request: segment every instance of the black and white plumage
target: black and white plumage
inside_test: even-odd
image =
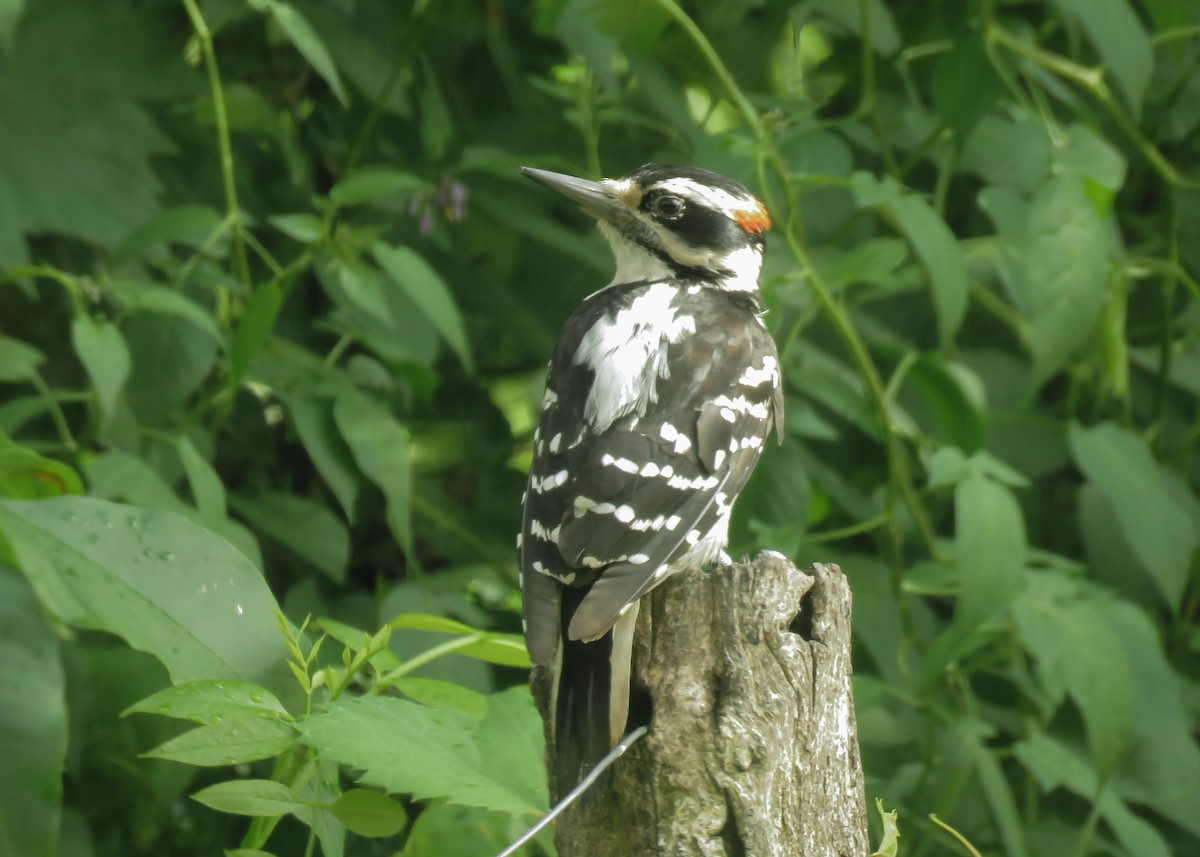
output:
[[[759,280],[768,218],[764,207],[741,184],[712,172],[683,166],[651,164],[624,179],[593,182],[525,167],[526,175],[576,201],[598,221],[613,250],[617,269],[612,283],[587,298],[565,322],[550,363],[518,540],[527,643],[533,662],[554,669],[554,737],[558,794],[564,795],[623,736],[628,716],[631,646],[639,599],[675,571],[723,558],[732,506],[747,480],[772,429],[782,430],[783,404],[776,347],[763,322]]]

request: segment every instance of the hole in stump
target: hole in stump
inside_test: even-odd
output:
[[[811,589],[802,596],[799,610],[789,624],[789,631],[799,636],[806,641],[814,641],[813,619],[814,609]]]

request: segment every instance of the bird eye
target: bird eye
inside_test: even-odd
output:
[[[655,198],[652,203],[651,208],[654,215],[665,220],[675,220],[682,216],[685,206],[684,200],[677,196],[671,195],[664,195]]]

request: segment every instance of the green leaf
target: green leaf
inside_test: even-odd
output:
[[[389,623],[394,630],[414,630],[454,634],[460,636],[480,636],[480,640],[455,649],[455,653],[497,664],[525,668],[529,666],[528,654],[523,639],[520,635],[481,631],[449,618],[425,614],[400,614]]]
[[[131,360],[128,348],[119,330],[108,321],[96,321],[84,313],[74,318],[71,325],[72,343],[96,390],[101,412],[105,417],[111,419],[114,414],[118,398],[130,372]]]
[[[271,281],[256,288],[247,302],[234,334],[231,356],[233,369],[231,383],[236,384],[241,382],[257,354],[269,338],[283,305],[285,294],[283,286],[277,281]]]
[[[61,810],[63,768],[67,746],[67,714],[63,673],[56,637],[27,582],[0,563],[0,699],[0,758],[4,759],[5,774],[0,780],[0,852],[5,854],[53,857],[59,853],[57,843]]]
[[[295,684],[282,662],[285,652],[275,627],[276,603],[258,570],[224,539],[174,513],[133,508],[91,498],[66,497],[32,502],[0,501],[0,533],[44,605],[61,621],[80,627],[107,631],[121,637],[134,648],[154,655],[166,666],[176,684],[203,679],[238,678],[263,685],[285,699],[296,696]]]
[[[202,789],[191,795],[192,799],[220,812],[247,816],[273,818],[306,808],[307,804],[288,786],[272,780],[249,779],[220,782]]]
[[[325,505],[311,498],[278,492],[270,492],[251,497],[233,497],[234,509],[255,527],[322,572],[337,584],[345,583],[347,565],[350,554],[350,538],[346,527]]]
[[[1127,0],[1054,0],[1066,14],[1075,18],[1082,27],[1116,80],[1135,115],[1140,114],[1143,100],[1153,74],[1154,58],[1151,41],[1138,16]]]
[[[204,725],[211,725],[230,718],[253,716],[267,717],[291,721],[291,717],[274,694],[260,686],[238,680],[226,679],[190,682],[164,689],[128,707],[122,714],[151,713],[173,718],[184,719]]]
[[[181,435],[177,440],[177,448],[184,467],[195,503],[205,524],[211,529],[218,528],[227,515],[225,488],[220,478],[208,461],[200,455],[191,441],[186,435]]]
[[[435,800],[426,805],[417,817],[405,839],[404,848],[396,857],[477,857],[484,854],[498,854],[528,827],[529,821],[518,822],[516,827],[510,815]],[[555,853],[544,845],[542,851],[547,854]]]
[[[177,61],[178,48],[162,38],[158,24],[131,4],[77,4],[68,0],[41,0],[25,9],[0,91],[0,243],[0,269],[16,262],[10,240],[29,233],[60,233],[110,247],[157,210],[162,189],[151,162],[155,155],[166,155],[173,147],[138,100],[149,97],[184,99],[193,91],[193,71]],[[49,57],[70,58],[48,67]]]
[[[230,227],[213,208],[195,205],[172,208],[157,212],[128,235],[110,254],[109,263],[114,271],[148,255],[148,250],[159,249],[162,256],[162,248],[174,242],[197,249],[208,246],[209,255],[227,256],[227,249],[221,247],[221,252],[215,252],[212,246],[214,233],[220,230],[227,235]]]
[[[979,34],[969,33],[953,39],[951,48],[937,60],[930,87],[933,103],[939,115],[954,132],[956,141],[961,148],[970,133],[984,116],[993,110],[997,100],[1004,92],[1003,82],[996,73],[989,60],[988,50]]]
[[[372,253],[390,279],[411,297],[439,333],[457,354],[468,372],[473,372],[473,364],[462,317],[448,288],[439,275],[423,258],[407,247],[395,247],[379,242],[373,246]]]
[[[25,6],[25,0],[0,0],[0,48],[6,54],[11,54],[13,49],[13,38]]]
[[[319,75],[325,80],[343,107],[347,106],[348,102],[347,96],[334,62],[321,38],[308,21],[295,7],[280,0],[250,0],[250,6],[258,11],[266,11],[291,43]]]
[[[268,218],[269,223],[294,240],[303,244],[315,244],[324,238],[324,224],[320,217],[306,213],[287,214],[275,215]]]
[[[1037,388],[1062,367],[1079,348],[1090,341],[1107,295],[1107,247],[1102,222],[1078,180],[1059,176],[1047,181],[1032,199],[1026,216],[1023,247],[1025,300],[1030,308],[1030,335],[1034,364],[1032,384]]]
[[[1069,600],[1048,595],[1044,583],[1019,601],[1014,611],[1021,638],[1026,648],[1037,660],[1038,674],[1053,698],[1064,690],[1073,699],[1083,718],[1094,763],[1098,771],[1106,778],[1117,764],[1129,744],[1135,693],[1129,659],[1124,652],[1122,642],[1093,599]]]
[[[450,711],[429,709],[401,699],[373,697],[339,700],[325,713],[313,715],[300,725],[305,740],[323,756],[364,771],[361,782],[422,800],[443,797],[453,803],[524,815],[546,810],[547,798],[542,757],[542,727],[527,689],[518,688],[491,696],[486,717],[481,721]]]
[[[1200,543],[1200,539],[1188,516],[1168,491],[1163,475],[1145,443],[1141,438],[1111,423],[1103,423],[1088,430],[1074,422],[1070,429],[1071,452],[1079,468],[1099,488],[1115,513],[1125,539],[1147,571],[1152,575],[1163,597],[1172,610],[1178,610],[1194,551]]]
[[[329,809],[351,832],[364,837],[378,838],[392,836],[400,832],[407,823],[407,814],[403,806],[393,799],[374,791],[366,789],[351,789],[342,794]]]
[[[955,553],[959,574],[959,591],[954,625],[962,632],[971,631],[998,611],[1006,608],[1019,588],[1026,550],[1025,528],[1021,511],[1010,489],[981,475],[975,475],[957,484],[955,492],[955,514],[956,524]]]
[[[0,498],[27,500],[40,499],[69,494],[84,494],[84,488],[81,479],[74,469],[65,464],[42,456],[31,450],[19,446],[0,431]]]
[[[429,708],[452,710],[478,720],[485,716],[488,704],[486,696],[474,690],[451,682],[438,679],[407,677],[395,681],[393,686],[412,700]]]
[[[165,759],[195,766],[222,766],[246,763],[276,756],[289,750],[296,743],[297,736],[293,727],[279,719],[257,716],[253,717],[232,717],[188,731],[143,754],[145,757]]]
[[[18,340],[0,335],[0,381],[11,382],[18,382],[28,380],[36,374],[38,366],[45,361],[45,356],[41,351]]]
[[[880,0],[869,0],[867,10],[872,48],[879,54],[889,56],[893,54],[901,47],[900,36],[889,8]],[[864,23],[861,16],[861,3],[847,3],[840,0],[810,0],[798,6],[795,13],[805,17],[813,13],[821,14],[840,24],[850,32],[861,37],[864,31]]]
[[[390,167],[378,166],[359,168],[338,182],[330,191],[329,197],[338,207],[357,205],[395,194],[410,194],[424,190],[428,187],[427,183],[413,175]]]
[[[1055,739],[1039,733],[1014,745],[1015,756],[1038,781],[1043,791],[1049,792],[1063,786],[1089,803],[1098,802],[1101,815],[1128,853],[1140,857],[1171,857],[1172,850],[1151,824],[1133,813],[1109,788],[1099,793],[1100,779],[1087,762]]]
[[[223,344],[222,336],[209,312],[191,300],[179,293],[168,288],[159,286],[150,286],[129,290],[121,290],[120,295],[125,305],[130,311],[158,313],[172,315],[189,321],[212,338],[218,345]]]
[[[375,271],[362,266],[343,264],[338,266],[339,283],[345,295],[355,304],[369,315],[390,325],[392,321],[392,315],[387,301],[386,290],[389,283]]]
[[[356,504],[363,481],[355,463],[354,456],[348,445],[338,432],[333,410],[334,402],[301,390],[283,397],[294,427],[317,470],[340,504],[347,519],[353,523],[356,519]]]
[[[334,418],[361,471],[382,490],[387,502],[387,518],[394,535],[405,551],[411,551],[412,541],[410,499],[411,485],[411,471],[407,447],[407,438],[403,429],[387,411],[353,388],[347,388],[340,393],[334,405]]]
[[[850,178],[857,206],[874,208],[908,238],[929,274],[942,344],[948,344],[953,340],[965,316],[967,304],[967,276],[965,259],[957,240],[946,224],[923,198],[902,188],[890,177],[880,182],[867,173],[857,172]]]

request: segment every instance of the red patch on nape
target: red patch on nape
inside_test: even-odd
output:
[[[734,215],[735,222],[747,233],[760,234],[768,231],[771,227],[771,222],[768,214],[764,206],[756,201],[755,207],[751,209],[744,209],[736,211]]]

